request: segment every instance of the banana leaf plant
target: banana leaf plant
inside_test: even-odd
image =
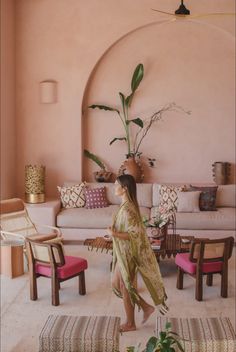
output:
[[[190,114],[190,111],[186,111],[181,107],[172,102],[173,103],[169,103],[157,111],[147,118],[143,119],[137,117],[130,119],[129,113],[129,109],[133,100],[135,94],[144,76],[144,66],[140,62],[134,70],[131,82],[131,93],[127,96],[120,92],[119,91],[119,96],[121,103],[121,108],[119,109],[110,106],[95,104],[89,106],[90,109],[98,109],[117,113],[117,114],[121,121],[124,128],[124,136],[120,137],[115,137],[110,141],[110,145],[117,141],[121,141],[124,140],[127,144],[127,157],[132,156],[139,157],[143,153],[139,151],[141,144],[148,133],[150,129],[154,123],[161,120],[164,113],[169,111],[182,112]],[[131,135],[131,127],[133,124],[139,127],[132,141],[130,137]],[[153,167],[156,159],[152,158],[148,158],[149,167]]]
[[[95,104],[88,107],[94,109],[98,109],[108,111],[116,112],[121,120],[123,127],[124,127],[125,135],[121,137],[115,137],[110,141],[110,145],[119,140],[119,141],[124,140],[127,144],[127,156],[136,155],[135,151],[131,149],[130,130],[130,124],[132,123],[138,125],[142,129],[144,125],[143,120],[138,117],[133,119],[129,119],[129,109],[131,105],[134,95],[140,84],[143,78],[144,74],[144,67],[142,63],[137,65],[134,71],[131,82],[131,93],[127,96],[120,92],[119,93],[119,97],[121,101],[121,109],[119,110],[113,107],[103,105]]]

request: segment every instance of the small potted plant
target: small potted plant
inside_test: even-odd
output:
[[[164,230],[167,225],[172,214],[172,213],[168,211],[164,208],[159,208],[159,209],[155,216],[153,216],[149,221],[148,219],[144,217],[143,220],[143,224],[148,228],[151,233],[151,236],[154,237],[160,237],[164,231]]]
[[[112,175],[112,172],[107,171],[105,166],[103,162],[99,159],[99,157],[89,151],[85,149],[84,151],[84,155],[88,158],[95,162],[100,168],[100,170],[95,172],[94,173],[95,180],[98,182],[109,182],[110,179]]]
[[[155,337],[155,336],[150,337],[146,345],[146,348],[142,351],[141,351],[140,346],[140,344],[136,346],[130,346],[126,348],[127,352],[176,352],[178,351],[185,352],[180,342],[181,338],[178,334],[172,331],[171,330],[171,323],[167,322],[165,326],[165,331],[160,331],[159,333],[159,337]]]

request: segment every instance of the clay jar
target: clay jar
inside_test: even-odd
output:
[[[137,183],[139,183],[143,182],[144,175],[142,166],[140,162],[136,160],[134,156],[130,156],[123,162],[118,172],[118,175],[127,174],[128,174],[132,175]]]

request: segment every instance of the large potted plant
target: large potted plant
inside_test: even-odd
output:
[[[170,103],[168,104],[145,119],[141,119],[140,117],[130,118],[130,108],[135,94],[144,76],[144,67],[141,62],[134,70],[131,82],[131,91],[129,95],[125,96],[123,93],[119,92],[119,95],[121,103],[121,108],[119,109],[105,105],[95,104],[88,106],[92,109],[99,109],[116,113],[120,120],[124,128],[124,136],[115,137],[110,141],[110,145],[117,141],[125,141],[127,146],[126,160],[119,170],[119,174],[124,173],[132,173],[137,182],[141,182],[143,178],[143,172],[137,163],[142,153],[140,149],[142,143],[147,134],[154,123],[161,120],[164,113],[168,111],[180,111],[190,114],[174,103]],[[131,129],[135,124],[138,128],[132,140],[131,138]],[[153,166],[154,159],[149,158],[149,165]]]

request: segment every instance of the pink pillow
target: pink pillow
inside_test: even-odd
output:
[[[100,187],[102,188],[95,188],[93,189],[87,188],[86,187],[84,192],[86,201],[85,208],[90,209],[99,208],[108,207],[109,203],[108,203],[106,195],[106,191],[105,187]]]

